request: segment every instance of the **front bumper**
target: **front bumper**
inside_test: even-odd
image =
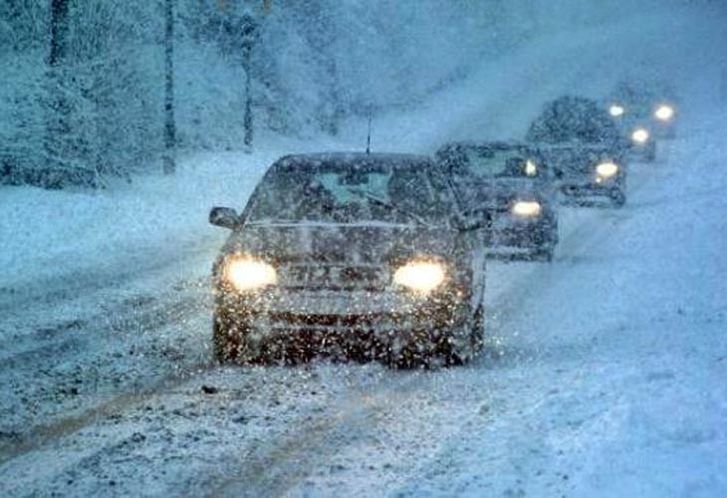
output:
[[[542,215],[534,219],[527,219],[517,218],[512,215],[508,214],[495,219],[492,228],[491,237],[488,249],[491,254],[510,254],[514,255],[523,252],[530,252],[538,250],[548,245],[553,245],[557,243],[557,224],[553,216]]]
[[[467,309],[465,297],[457,300],[419,300],[403,295],[364,293],[360,295],[323,295],[319,292],[289,294],[278,292],[276,296],[251,301],[234,295],[218,296],[216,315],[217,327],[225,332],[225,342],[234,348],[236,361],[252,363],[274,361],[290,362],[321,355],[339,359],[379,360],[392,361],[407,351],[420,359],[439,351],[456,351],[466,357],[471,340],[469,328],[464,326],[467,322]]]
[[[279,290],[254,296],[247,296],[234,293],[224,293],[217,296],[217,312],[238,323],[240,328],[252,333],[268,335],[308,332],[338,332],[342,333],[417,330],[451,328],[462,318],[457,314],[458,302],[465,303],[467,298],[463,293],[451,292],[441,295],[420,298],[404,292],[384,291],[380,292],[358,291],[292,291]]]
[[[673,121],[663,122],[659,121],[655,121],[652,126],[652,136],[657,139],[663,140],[666,139],[668,140],[676,138],[676,125]]]
[[[563,181],[560,186],[559,190],[563,200],[567,202],[575,200],[585,201],[602,198],[613,199],[624,194],[625,186],[625,179],[622,175],[615,178],[599,182],[592,180],[585,181],[581,180]]]

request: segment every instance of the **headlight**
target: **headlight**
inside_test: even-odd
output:
[[[537,166],[534,161],[528,159],[525,164],[525,174],[530,177],[538,175],[537,174]]]
[[[653,114],[658,119],[662,121],[669,121],[674,115],[674,110],[671,106],[667,105],[660,105]]]
[[[624,107],[620,105],[616,104],[614,104],[609,107],[609,112],[612,117],[619,117],[623,115],[625,111]]]
[[[612,177],[617,174],[619,169],[618,165],[612,162],[605,162],[597,165],[596,170],[598,177],[604,179]]]
[[[535,201],[517,201],[512,207],[511,212],[515,215],[523,217],[535,217],[540,215],[541,211],[541,206],[539,202]]]
[[[259,260],[248,257],[233,257],[226,262],[224,268],[224,278],[234,286],[238,291],[246,291],[258,289],[269,285],[273,285],[277,283],[277,274],[275,269],[269,264]]]
[[[633,141],[639,144],[645,144],[649,139],[650,133],[644,128],[636,128],[632,133],[631,137]]]
[[[396,284],[401,285],[417,292],[424,293],[428,293],[443,283],[445,276],[445,271],[441,264],[434,262],[415,261],[406,264],[400,267],[395,271],[393,279]]]

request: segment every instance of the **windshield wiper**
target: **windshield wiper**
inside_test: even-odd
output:
[[[409,211],[402,209],[366,190],[352,187],[348,187],[346,190],[354,194],[367,199],[394,212],[401,213],[422,225],[429,226],[429,223],[424,219],[418,215]]]

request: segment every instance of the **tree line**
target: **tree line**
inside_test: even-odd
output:
[[[0,63],[6,71],[0,93],[0,184],[27,184],[50,188],[77,186],[102,187],[115,178],[129,179],[146,171],[174,172],[176,151],[249,149],[264,132],[303,137],[339,133],[345,118],[413,106],[460,76],[476,55],[522,38],[522,34],[492,36],[497,19],[508,18],[508,2],[494,1],[485,9],[464,0],[423,0],[413,3],[364,0],[298,0],[291,2],[268,0],[6,0],[0,4]]]

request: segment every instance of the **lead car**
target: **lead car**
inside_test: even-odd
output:
[[[396,366],[461,363],[470,359],[481,347],[483,338],[485,267],[482,230],[488,230],[489,222],[480,215],[465,216],[460,212],[444,170],[428,158],[408,155],[335,153],[285,156],[272,165],[259,183],[241,215],[229,208],[212,208],[210,223],[233,230],[213,267],[215,306],[213,329],[214,352],[219,361],[249,363],[293,363],[320,354],[346,358],[379,359]]]

